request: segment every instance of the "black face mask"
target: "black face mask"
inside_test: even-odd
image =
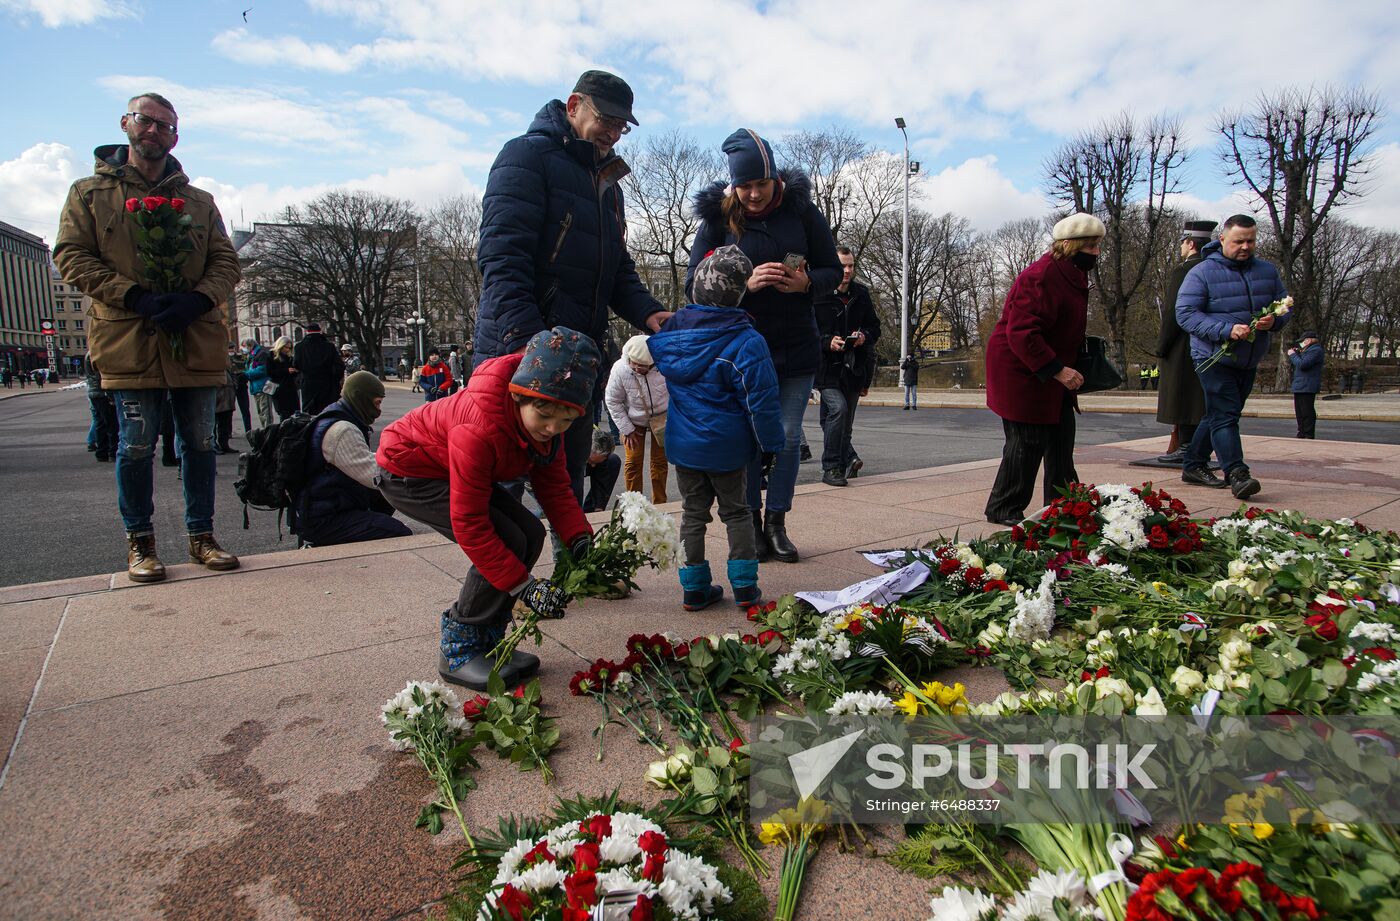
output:
[[[1079,268],[1086,273],[1092,271],[1095,267],[1097,263],[1097,255],[1080,251],[1072,255],[1071,260],[1072,264]]]

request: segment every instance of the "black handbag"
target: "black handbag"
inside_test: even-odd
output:
[[[1074,368],[1083,376],[1084,382],[1076,392],[1080,394],[1105,391],[1119,388],[1124,380],[1123,374],[1109,357],[1107,342],[1104,338],[1096,336],[1086,336]]]

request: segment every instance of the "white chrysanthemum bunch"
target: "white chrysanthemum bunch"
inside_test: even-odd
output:
[[[843,693],[827,710],[827,714],[832,716],[855,715],[874,715],[894,712],[894,705],[888,696],[873,692],[856,691]]]
[[[1094,921],[1105,917],[1096,905],[1082,876],[1074,870],[1055,871],[1043,870],[1027,883],[1027,888],[998,906],[996,898],[979,890],[956,887],[945,887],[941,895],[934,897],[930,905],[935,921]]]
[[[637,549],[654,559],[660,568],[672,568],[678,559],[680,543],[677,523],[674,517],[657,509],[645,496],[637,492],[625,492],[616,500],[620,523],[633,535]]]
[[[449,729],[459,736],[466,736],[470,725],[463,715],[461,702],[454,690],[441,682],[409,681],[406,686],[381,706],[380,720],[382,725],[389,726],[393,717],[401,718],[405,723],[412,724],[427,712],[436,709],[440,711]],[[413,751],[413,742],[397,729],[391,732],[391,743],[398,751]],[[423,703],[419,705],[415,699],[415,689],[420,692]]]
[[[1102,523],[1100,534],[1102,540],[1124,550],[1128,551],[1145,548],[1149,545],[1144,523],[1153,513],[1133,488],[1123,484],[1109,484],[1096,486],[1101,502],[1096,512]]]
[[[1055,595],[1056,575],[1053,570],[1046,570],[1035,592],[1020,591],[1016,592],[1015,613],[1008,624],[1007,631],[1010,636],[1023,642],[1048,638],[1054,625],[1055,613]]]

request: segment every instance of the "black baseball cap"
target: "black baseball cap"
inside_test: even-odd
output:
[[[588,70],[580,76],[572,92],[588,95],[600,114],[607,117],[622,119],[634,125],[639,125],[632,112],[634,94],[629,85],[621,78],[611,73],[599,70]]]

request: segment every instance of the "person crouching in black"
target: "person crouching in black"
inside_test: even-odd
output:
[[[349,543],[410,535],[410,528],[393,516],[393,507],[384,499],[375,482],[379,471],[369,440],[371,423],[380,415],[385,388],[375,374],[362,370],[349,375],[342,386],[341,398],[320,412],[312,429],[308,454],[306,484],[298,495],[292,528],[303,544],[322,545]]]

